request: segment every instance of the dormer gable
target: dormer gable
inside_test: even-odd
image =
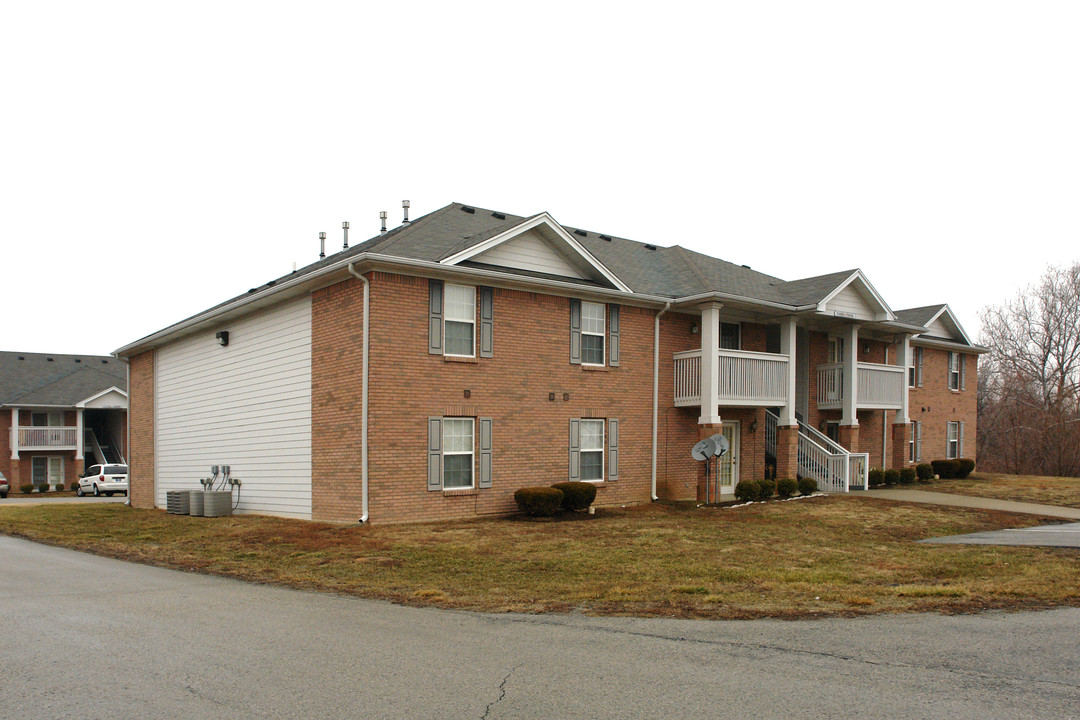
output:
[[[589,280],[604,286],[627,292],[633,291],[575,239],[573,235],[546,213],[541,213],[466,249],[440,260],[442,265],[456,265],[469,262],[579,280]]]
[[[943,305],[925,324],[927,331],[916,337],[929,339],[931,338],[949,340],[968,345],[972,344],[965,331],[948,305]]]
[[[74,407],[86,409],[127,409],[128,405],[128,395],[124,391],[114,386],[97,393],[77,403]]]
[[[884,322],[896,320],[896,316],[881,296],[870,283],[861,270],[856,270],[818,303],[817,311],[824,314],[861,320]]]

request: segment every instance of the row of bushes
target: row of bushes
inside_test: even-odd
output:
[[[775,494],[785,499],[793,496],[797,490],[802,496],[809,495],[817,491],[818,487],[817,481],[811,478],[801,478],[797,480],[790,478],[783,478],[777,481],[768,478],[760,480],[743,480],[736,484],[734,492],[736,499],[745,502],[768,500]]]
[[[930,477],[924,477],[922,471],[918,470],[924,466],[921,465],[915,468],[907,467],[909,468],[883,470],[879,468],[871,468],[868,473],[869,482],[871,486],[880,485],[913,484],[918,480],[926,480]],[[927,465],[925,469],[929,470],[931,466]]]
[[[25,494],[29,494],[37,490],[40,492],[59,491],[63,491],[67,489],[62,486],[47,486],[49,485],[40,486],[32,484],[24,484],[20,486],[20,491]],[[77,486],[77,481],[70,486],[73,491]]]
[[[912,484],[917,481],[927,482],[933,479],[935,475],[943,479],[958,478],[967,478],[974,469],[975,461],[968,459],[958,459],[954,460],[936,460],[929,463],[922,463],[912,468],[895,469],[883,470],[879,468],[873,468],[868,472],[870,486],[883,485],[889,486],[898,484],[905,485]]]
[[[936,460],[931,462],[934,473],[943,479],[955,478],[959,479],[963,479],[968,477],[975,467],[975,463],[972,459],[963,458],[951,460]]]
[[[540,517],[551,517],[562,511],[575,511],[587,509],[596,498],[596,486],[590,483],[576,481],[556,483],[550,487],[530,487],[518,489],[514,494],[514,498],[520,510],[531,516]]]

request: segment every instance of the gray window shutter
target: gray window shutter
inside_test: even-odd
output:
[[[964,453],[964,422],[958,422],[958,429],[957,452],[957,458],[963,457]]]
[[[951,372],[953,352],[949,351],[947,354],[947,362],[946,383],[946,387],[951,390]]]
[[[576,299],[570,299],[570,364],[581,364],[581,326],[582,322],[581,313],[581,301]]]
[[[580,421],[577,419],[570,419],[569,446],[569,481],[576,481],[580,480]]]
[[[914,423],[915,433],[915,458],[917,462],[922,460],[921,444],[922,442],[922,426],[921,422],[917,421]]]
[[[608,419],[608,480],[613,482],[618,480],[619,462],[618,440],[619,438],[619,419]]]
[[[443,334],[443,319],[444,315],[443,298],[443,282],[440,280],[430,279],[429,286],[429,354],[442,355],[444,351]]]
[[[480,287],[480,347],[479,354],[481,358],[493,358],[493,288],[487,287]]]
[[[493,418],[479,418],[480,434],[479,443],[480,459],[478,488],[492,488],[492,434]]]
[[[432,491],[439,491],[442,487],[442,468],[441,429],[442,417],[429,417],[428,422],[428,469],[427,490]]]
[[[966,356],[963,354],[959,354],[959,362],[960,386],[960,390],[966,390]]]
[[[613,367],[619,366],[619,347],[620,307],[616,304],[608,304],[609,351],[609,365]]]
[[[915,348],[916,353],[917,369],[916,373],[917,377],[917,387],[923,387],[923,348]]]

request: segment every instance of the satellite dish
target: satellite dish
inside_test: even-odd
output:
[[[716,444],[711,438],[707,438],[698,442],[693,448],[691,454],[695,460],[703,461],[707,460],[716,454]]]
[[[714,434],[708,439],[712,440],[715,446],[714,456],[720,456],[725,455],[730,449],[730,445],[728,439],[721,434]]]

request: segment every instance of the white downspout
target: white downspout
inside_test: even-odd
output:
[[[653,391],[652,404],[652,448],[651,471],[651,500],[658,501],[657,488],[657,447],[658,425],[658,394],[659,372],[659,351],[660,317],[670,309],[672,302],[667,302],[662,310],[655,316],[654,325]]]
[[[354,265],[351,261],[348,266],[349,273],[364,283],[363,308],[363,340],[362,363],[362,421],[361,458],[362,470],[361,474],[362,514],[359,521],[362,525],[368,521],[369,513],[368,486],[368,413],[369,357],[369,311],[370,285],[368,279],[354,269]]]

